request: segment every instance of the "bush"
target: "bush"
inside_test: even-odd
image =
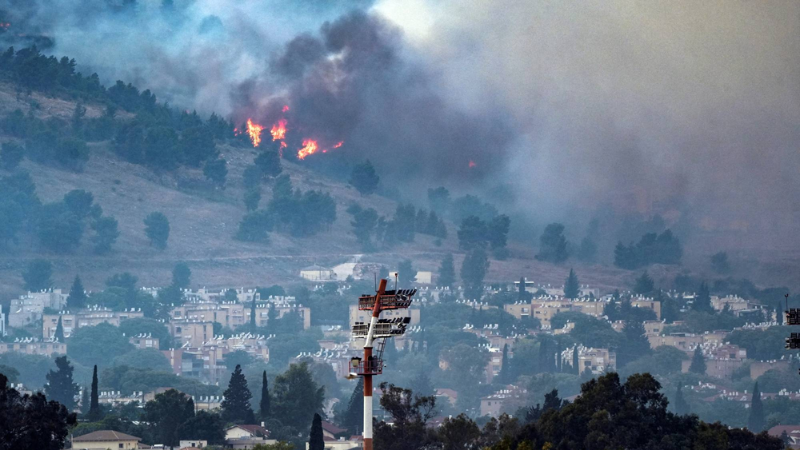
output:
[[[166,248],[170,230],[169,222],[166,216],[160,212],[151,212],[144,220],[146,236],[150,239],[152,245],[157,248],[162,250]]]

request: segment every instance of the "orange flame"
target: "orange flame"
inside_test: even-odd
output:
[[[274,124],[270,132],[274,141],[278,140],[282,140],[285,138],[287,121],[285,119],[281,119],[275,124]]]
[[[288,105],[284,105],[282,109],[282,113],[283,111],[284,113],[288,111],[289,111],[289,107]]]
[[[468,164],[469,169],[470,168],[472,168],[476,167],[477,164],[474,161],[470,160]]]
[[[265,128],[261,125],[253,123],[251,119],[247,119],[247,131],[253,143],[253,147],[258,147],[261,141],[261,132]]]
[[[343,144],[345,142],[341,141],[339,142],[333,146],[334,150],[336,148],[340,148]]]
[[[303,140],[303,147],[298,152],[298,159],[305,159],[306,156],[316,153],[318,149],[317,141],[309,139]]]

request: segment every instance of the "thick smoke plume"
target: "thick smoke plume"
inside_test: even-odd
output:
[[[715,0],[664,2],[606,1],[512,1],[442,2],[431,0],[382,0],[378,2],[176,1],[171,7],[152,2],[39,0],[4,2],[11,15],[55,40],[51,53],[76,57],[85,72],[96,71],[107,84],[119,78],[149,89],[175,106],[206,112],[216,111],[239,121],[251,116],[270,124],[289,103],[289,147],[299,147],[302,137],[318,139],[323,146],[344,141],[335,158],[349,164],[369,157],[390,180],[411,180],[411,194],[437,184],[477,189],[544,222],[572,216],[603,216],[602,209],[649,215],[660,213],[671,223],[690,221],[693,226],[716,231],[769,231],[772,238],[797,230],[800,159],[800,3],[788,0],[765,3]]]

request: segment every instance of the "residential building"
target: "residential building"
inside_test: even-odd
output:
[[[711,306],[717,311],[721,311],[727,307],[729,311],[730,311],[737,315],[742,311],[750,309],[752,307],[750,303],[741,297],[733,295],[729,295],[724,297],[715,296],[711,296]]]
[[[310,281],[336,281],[336,273],[331,269],[327,268],[317,265],[313,265],[300,270],[300,277]]]
[[[32,355],[41,355],[45,356],[58,355],[65,355],[67,351],[67,344],[51,340],[41,341],[35,338],[19,338],[12,342],[0,342],[0,354],[10,352],[17,352]]]
[[[263,425],[236,425],[226,429],[225,434],[226,447],[237,449],[252,449],[255,445],[262,444],[267,445],[278,442],[275,440],[268,440],[269,432],[265,429]]]
[[[784,433],[789,437],[789,443],[788,448],[795,449],[800,449],[800,425],[776,425],[767,431],[770,436],[777,438],[782,438]]]
[[[508,385],[503,389],[481,399],[480,412],[481,416],[499,417],[503,412],[514,412],[520,406],[526,402],[527,398],[527,390],[515,385]]]
[[[76,437],[72,439],[72,446],[73,450],[95,450],[120,449],[125,450],[138,448],[141,438],[115,431],[107,430],[101,430]]]
[[[179,448],[182,449],[188,448],[195,449],[199,449],[206,448],[208,445],[207,440],[179,440]]]
[[[113,406],[117,406],[137,402],[144,405],[144,393],[141,391],[135,391],[128,395],[124,395],[119,391],[98,391],[98,402],[102,404]]]
[[[30,292],[15,299],[11,300],[9,308],[9,326],[20,328],[30,325],[41,319],[45,309],[58,310],[62,309],[66,304],[68,294],[64,293],[59,289],[51,289],[38,292]]]
[[[86,309],[74,312],[68,311],[60,311],[55,314],[43,314],[42,321],[42,334],[45,339],[54,338],[59,318],[61,318],[65,338],[70,337],[73,331],[78,328],[95,326],[101,323],[107,323],[118,327],[122,321],[133,318],[141,318],[145,316],[139,307],[139,309],[132,308],[121,311],[114,311],[109,308],[101,307],[96,305]]]
[[[0,308],[0,337],[3,337],[7,335],[6,326],[6,316],[3,312],[1,306]]]
[[[724,379],[731,379],[734,372],[745,364],[746,356],[746,350],[735,345],[728,344],[704,343],[699,345],[704,357],[706,365],[706,375],[717,378]],[[694,349],[686,352],[688,357],[687,359],[682,361],[682,372],[687,373],[691,365],[691,360],[694,353]]]
[[[668,335],[648,335],[647,337],[651,348],[655,349],[656,348],[663,345],[674,347],[684,351],[693,351],[694,347],[703,343],[704,341],[703,336],[689,333],[684,333],[671,333]]]
[[[661,320],[661,302],[654,299],[641,296],[631,298],[631,306],[637,308],[643,308],[652,310],[655,314],[657,320]]]
[[[750,375],[751,379],[755,380],[765,373],[770,370],[779,370],[789,372],[790,365],[788,360],[777,360],[773,361],[752,361],[750,365]],[[790,375],[794,377],[794,374]]]
[[[150,333],[145,334],[143,333],[129,338],[129,342],[133,345],[138,349],[146,349],[151,348],[159,351],[160,340],[157,338],[153,338]]]

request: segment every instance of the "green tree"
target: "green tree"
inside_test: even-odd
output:
[[[434,188],[429,188],[427,192],[429,204],[431,209],[437,211],[442,215],[446,212],[449,206],[450,202],[450,193],[446,188],[442,187]]]
[[[54,161],[63,167],[76,172],[81,172],[85,164],[89,159],[89,151],[85,141],[75,138],[70,137],[59,140],[57,146],[57,150],[54,155]]]
[[[309,371],[307,363],[291,364],[289,369],[275,378],[273,389],[274,404],[272,406],[274,416],[279,417],[284,424],[299,429],[304,429],[311,420],[314,413],[322,412],[324,397],[324,388],[316,385]]]
[[[54,337],[59,341],[57,342],[65,342],[64,332],[62,322],[61,316],[59,316],[55,333]]]
[[[572,373],[575,375],[580,375],[581,373],[579,361],[579,350],[577,344],[573,346],[572,359]]]
[[[112,362],[114,366],[145,367],[156,371],[169,372],[173,369],[165,355],[159,351],[153,348],[146,348],[142,349],[135,349],[131,351],[113,358]]]
[[[52,264],[48,261],[41,259],[37,259],[32,261],[27,265],[26,269],[22,274],[26,290],[34,292],[49,288],[52,284],[51,278],[52,272]]]
[[[569,257],[567,241],[563,234],[565,226],[558,223],[552,223],[547,225],[540,238],[540,245],[539,252],[535,257],[539,260],[556,263],[560,263],[564,261]]]
[[[504,344],[502,352],[502,360],[500,372],[499,372],[497,381],[500,383],[506,383],[510,382],[510,367],[509,369],[510,362],[508,354],[508,345]]]
[[[462,220],[460,227],[457,233],[459,241],[459,248],[463,250],[468,251],[478,247],[485,248],[487,242],[488,232],[488,228],[485,222],[476,216],[469,216]]]
[[[251,424],[255,422],[254,414],[250,406],[251,393],[247,386],[247,382],[239,364],[234,370],[231,376],[228,387],[224,393],[224,399],[221,406],[223,419],[228,422],[247,424]]]
[[[325,450],[325,445],[321,417],[318,413],[314,413],[311,428],[309,434],[308,450]]]
[[[109,252],[116,241],[120,234],[118,227],[118,222],[113,216],[99,217],[92,223],[91,227],[95,231],[95,235],[91,238],[94,245],[94,252],[97,254],[104,254]]]
[[[366,251],[372,251],[374,247],[373,238],[379,222],[379,217],[377,211],[372,208],[364,209],[351,207],[347,210],[352,214],[353,218],[351,224],[353,228],[352,232],[358,241]]]
[[[455,276],[454,263],[452,254],[447,254],[442,260],[439,269],[438,285],[445,287],[452,287],[455,282]]]
[[[255,160],[254,163],[259,169],[262,175],[268,177],[277,177],[282,171],[282,167],[279,155],[277,151],[269,150],[263,150]]]
[[[118,328],[108,323],[102,323],[92,327],[82,327],[75,329],[67,340],[67,354],[74,360],[84,366],[107,364],[116,357],[133,350],[133,346]]]
[[[719,274],[725,274],[729,273],[731,269],[727,252],[719,252],[711,256],[711,263],[713,270]]]
[[[169,222],[166,216],[160,212],[151,212],[144,220],[145,232],[151,243],[155,247],[162,250],[166,248],[170,232]]]
[[[225,422],[219,414],[202,410],[197,412],[194,416],[189,418],[180,425],[178,429],[178,435],[182,437],[191,437],[191,439],[206,440],[210,446],[223,446],[225,443]]]
[[[417,274],[417,270],[413,268],[412,261],[408,259],[405,259],[399,264],[398,269],[398,274],[399,282],[405,285],[411,285],[415,282]]]
[[[688,405],[685,400],[683,396],[682,389],[682,385],[680,382],[677,387],[674,403],[674,410],[675,414],[682,415],[689,414],[690,410]]]
[[[79,245],[83,234],[84,228],[82,220],[77,216],[62,202],[43,205],[39,211],[36,218],[35,229],[36,236],[41,244],[48,250],[60,253],[66,253],[74,251]]]
[[[222,158],[209,160],[204,164],[203,171],[204,176],[215,185],[220,188],[224,187],[228,173],[226,160]]]
[[[474,444],[479,438],[481,434],[480,430],[475,422],[470,419],[466,414],[462,413],[455,417],[447,417],[437,431],[438,436],[442,443],[442,450],[458,450],[472,448]]]
[[[99,404],[98,379],[97,369],[97,365],[94,365],[93,372],[91,388],[91,393],[90,404],[89,409],[87,415],[87,419],[92,422],[95,422],[101,419],[103,415],[103,412]]]
[[[70,291],[67,300],[67,306],[70,308],[79,309],[85,307],[87,299],[88,298],[86,294],[80,278],[77,274],[70,289]]]
[[[10,171],[16,169],[24,157],[24,152],[25,150],[23,146],[14,142],[6,142],[2,144],[2,151],[0,151],[0,168]]]
[[[82,390],[81,397],[81,403],[80,408],[81,414],[85,417],[88,413],[90,406],[90,400],[89,389],[84,386]]]
[[[88,217],[92,214],[94,202],[94,198],[92,194],[84,190],[72,190],[64,196],[63,201],[69,211],[79,219],[84,219]]]
[[[485,251],[481,248],[476,248],[467,254],[462,264],[460,275],[463,282],[466,288],[465,293],[469,298],[478,299],[482,297],[483,281],[490,264]]]
[[[181,426],[190,419],[194,417],[194,404],[191,398],[185,394],[174,389],[170,389],[162,393],[157,394],[154,399],[145,404],[143,419],[148,423],[154,440],[167,446],[178,446],[180,438],[179,430]]]
[[[254,211],[258,209],[258,206],[261,199],[261,194],[260,189],[257,187],[246,190],[244,197],[244,201],[246,208],[248,212]]]
[[[254,190],[260,186],[263,174],[258,166],[254,165],[248,165],[243,172],[243,184],[246,189],[250,190]]]
[[[57,401],[66,407],[70,412],[75,406],[75,397],[79,394],[80,388],[77,384],[73,382],[73,374],[74,368],[69,362],[66,356],[56,357],[55,362],[57,369],[56,371],[51,370],[47,375],[48,384],[45,387],[45,394],[53,400]]]
[[[756,382],[753,389],[747,425],[748,430],[754,433],[759,433],[764,430],[766,424],[763,404],[762,403],[758,382]]]
[[[699,344],[695,349],[689,369],[689,372],[703,375],[706,371],[706,365],[702,350]]]
[[[363,195],[369,195],[375,192],[380,181],[380,177],[376,173],[375,169],[370,161],[366,160],[364,163],[356,165],[352,170],[349,184],[355,187],[358,192]]]
[[[570,273],[565,281],[564,288],[564,293],[565,297],[570,299],[574,299],[578,298],[580,291],[580,286],[578,278],[573,269],[570,269]]]
[[[651,293],[654,289],[654,281],[649,275],[647,271],[644,271],[641,276],[636,279],[635,285],[633,291],[638,294],[642,295]]]
[[[346,409],[343,412],[343,416],[338,421],[341,426],[347,429],[350,433],[354,435],[359,433],[363,426],[363,394],[364,390],[363,383],[363,378],[359,376],[358,381],[351,395]]]
[[[710,292],[708,286],[705,282],[702,282],[700,286],[698,294],[696,295],[692,304],[692,309],[696,311],[712,313],[714,312],[713,308],[711,304]]]
[[[170,127],[161,126],[148,129],[143,145],[144,155],[144,163],[156,170],[161,171],[171,171],[177,169],[179,156],[178,136],[174,129]]]
[[[197,126],[183,130],[181,134],[180,147],[182,155],[182,159],[188,166],[197,167],[204,161],[213,161],[218,154],[215,144],[213,134],[209,128],[204,126]]]
[[[76,414],[70,412],[64,405],[54,401],[48,401],[44,394],[38,392],[30,395],[20,395],[18,391],[9,387],[7,377],[0,373],[0,441],[4,449],[14,450],[19,449],[58,450],[64,448],[70,429],[77,424]]]
[[[191,271],[188,265],[184,262],[178,262],[174,267],[172,273],[172,285],[182,289],[186,289],[190,286],[191,278]]]
[[[270,397],[268,385],[268,381],[266,371],[263,371],[262,376],[262,381],[261,396],[259,404],[259,411],[260,417],[264,420],[269,419],[271,411],[270,404]]]
[[[623,338],[620,344],[617,354],[617,362],[622,367],[635,360],[651,353],[650,345],[646,335],[642,321],[635,319],[626,319],[623,331]]]

